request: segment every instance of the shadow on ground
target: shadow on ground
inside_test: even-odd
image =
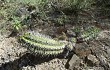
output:
[[[47,62],[55,58],[63,59],[62,58],[62,57],[57,56],[59,57],[50,57],[52,56],[48,57],[43,57],[35,56],[29,53],[26,53],[26,54],[19,58],[19,59],[12,61],[9,62],[1,65],[0,70],[19,70],[23,67],[30,66],[34,66],[42,63]]]
[[[38,55],[35,56],[35,55],[28,53],[27,53],[25,54],[21,57],[20,58],[13,61],[11,61],[7,63],[1,65],[0,70],[21,70],[23,66],[24,67],[29,66],[34,66],[45,62],[49,62],[51,60],[56,58],[61,59],[65,58],[61,55],[63,54],[53,57],[54,56],[45,56],[41,57]],[[68,66],[68,60],[67,62],[65,67]],[[68,59],[68,56],[67,59],[69,60],[71,59]]]

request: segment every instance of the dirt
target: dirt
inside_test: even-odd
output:
[[[56,38],[64,40],[71,37],[72,36],[74,36],[74,32],[73,32],[70,30],[78,26],[80,27],[84,27],[85,28],[92,25],[96,26],[102,29],[102,31],[107,31],[100,33],[100,34],[97,40],[90,41],[86,42],[77,43],[74,48],[73,51],[74,52],[69,53],[73,55],[69,56],[67,57],[69,58],[55,57],[42,57],[38,55],[31,54],[28,50],[19,43],[17,39],[18,39],[18,35],[14,34],[11,27],[11,21],[10,23],[11,18],[7,20],[7,14],[0,16],[0,70],[110,70],[110,25],[109,18],[100,18],[101,15],[96,16],[98,12],[99,15],[100,13],[100,11],[86,11],[86,13],[80,13],[77,23],[76,25],[75,22],[75,18],[72,13],[72,15],[68,15],[69,19],[73,20],[68,22],[67,23],[62,25],[55,22],[55,21],[53,23],[53,19],[55,20],[56,18],[51,18],[54,16],[50,16],[48,17],[52,19],[47,20],[39,19],[40,18],[36,17],[36,13],[29,15],[30,11],[27,11],[28,8],[31,8],[35,6],[31,6],[25,5],[27,6],[22,5],[18,5],[19,7],[15,12],[14,14],[17,15],[21,15],[19,16],[24,24],[31,25],[25,30],[24,31],[28,30],[27,29],[36,31],[41,33],[47,35],[51,36],[52,38]],[[24,15],[28,15],[28,18],[23,20],[22,17]],[[7,10],[7,4],[5,7],[4,2],[3,6],[1,3],[0,8],[4,6]],[[90,15],[90,14],[94,16],[92,18]],[[50,13],[52,14],[56,15],[55,13]],[[13,5],[10,4],[9,7]],[[37,8],[36,11],[39,11]],[[57,16],[58,16],[58,12],[57,11]],[[66,37],[65,35],[66,33]],[[9,13],[8,14],[9,16]],[[62,33],[63,32],[65,33]]]
[[[74,51],[74,53],[72,57],[72,58],[67,59],[61,58],[42,57],[36,56],[27,51],[27,49],[20,45],[18,42],[16,37],[11,37],[7,38],[1,35],[0,42],[0,70],[73,70],[71,69],[76,70],[87,70],[91,69],[96,70],[109,70],[110,68],[110,57],[109,59],[110,53],[110,46],[109,33],[105,33],[102,35],[106,35],[106,37],[99,40],[97,40],[91,41],[87,43],[83,42],[85,43],[80,43],[76,44],[76,45],[73,51]]]

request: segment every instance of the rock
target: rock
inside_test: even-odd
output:
[[[107,49],[107,53],[110,58],[110,49]]]
[[[103,63],[107,64],[107,61],[106,56],[105,58],[102,54],[100,58],[101,63]]]
[[[93,69],[87,69],[90,70],[95,70]]]
[[[25,48],[21,47],[20,46],[17,42],[18,41],[14,38],[4,38],[0,43],[0,66],[3,64],[8,63],[17,59],[20,58],[21,54],[23,55],[26,50]]]
[[[76,66],[80,64],[80,58],[75,54],[74,54],[69,62],[69,69],[72,69],[70,70],[74,69],[74,66]],[[78,63],[78,61],[79,61],[79,62]]]
[[[89,65],[90,64],[99,64],[99,62],[97,58],[96,57],[96,56],[89,54],[87,57]]]
[[[4,38],[9,36],[12,32],[12,26],[10,22],[3,21],[2,23],[0,20],[0,40],[1,40]],[[2,41],[0,41],[0,42],[1,42]]]
[[[25,15],[29,14],[29,10],[28,12],[26,7],[22,7],[18,8],[15,12],[15,16],[22,17],[24,15]]]
[[[105,70],[109,70],[109,66],[108,61],[106,57],[102,55],[101,55],[98,57],[100,61],[100,65],[103,67],[104,67]]]
[[[89,48],[87,44],[83,43],[79,43],[77,44],[76,45],[74,51],[80,58],[84,58],[90,54],[91,54],[91,50]]]
[[[104,68],[102,67],[88,67],[85,69],[82,70],[104,70]]]
[[[69,64],[71,67],[73,63],[74,64],[78,59],[79,61],[79,58],[75,53],[69,62]]]

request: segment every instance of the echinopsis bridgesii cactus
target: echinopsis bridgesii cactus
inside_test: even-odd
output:
[[[65,48],[69,48],[71,51],[73,46],[71,45],[67,45],[69,44],[71,44],[66,41],[59,41],[55,40],[48,36],[40,34],[41,33],[36,32],[36,33],[31,31],[26,33],[25,33],[21,36],[20,37],[20,38],[31,52],[36,54],[40,54],[45,56],[46,55],[57,55],[63,53]]]

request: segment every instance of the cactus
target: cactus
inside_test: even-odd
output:
[[[96,38],[100,32],[101,30],[99,28],[92,26],[93,27],[88,27],[87,29],[80,33],[80,35],[78,37],[78,41],[88,41],[96,39]]]
[[[72,51],[73,49],[73,45],[74,47],[76,43],[80,41],[86,41],[86,42],[90,40],[94,40],[98,35],[100,31],[100,29],[95,27],[91,27],[87,28],[84,32],[83,30],[81,33],[80,32],[78,37],[77,40],[78,38],[77,42],[75,37],[70,38],[69,41],[60,41],[52,39],[50,36],[43,35],[37,32],[36,33],[31,31],[28,32],[23,34],[23,35],[20,36],[20,39],[31,52],[37,54],[41,54],[42,56],[53,55],[57,55],[63,53],[66,48],[68,51]]]
[[[70,45],[68,46],[67,47],[68,43],[67,41],[59,41],[55,40],[48,36],[44,35],[43,35],[39,33],[31,32],[32,31],[25,33],[21,36],[20,35],[20,40],[21,40],[26,44],[28,49],[33,53],[44,55],[57,55],[61,53],[63,53],[64,49],[68,47],[70,49],[72,49],[72,45],[71,47]]]

